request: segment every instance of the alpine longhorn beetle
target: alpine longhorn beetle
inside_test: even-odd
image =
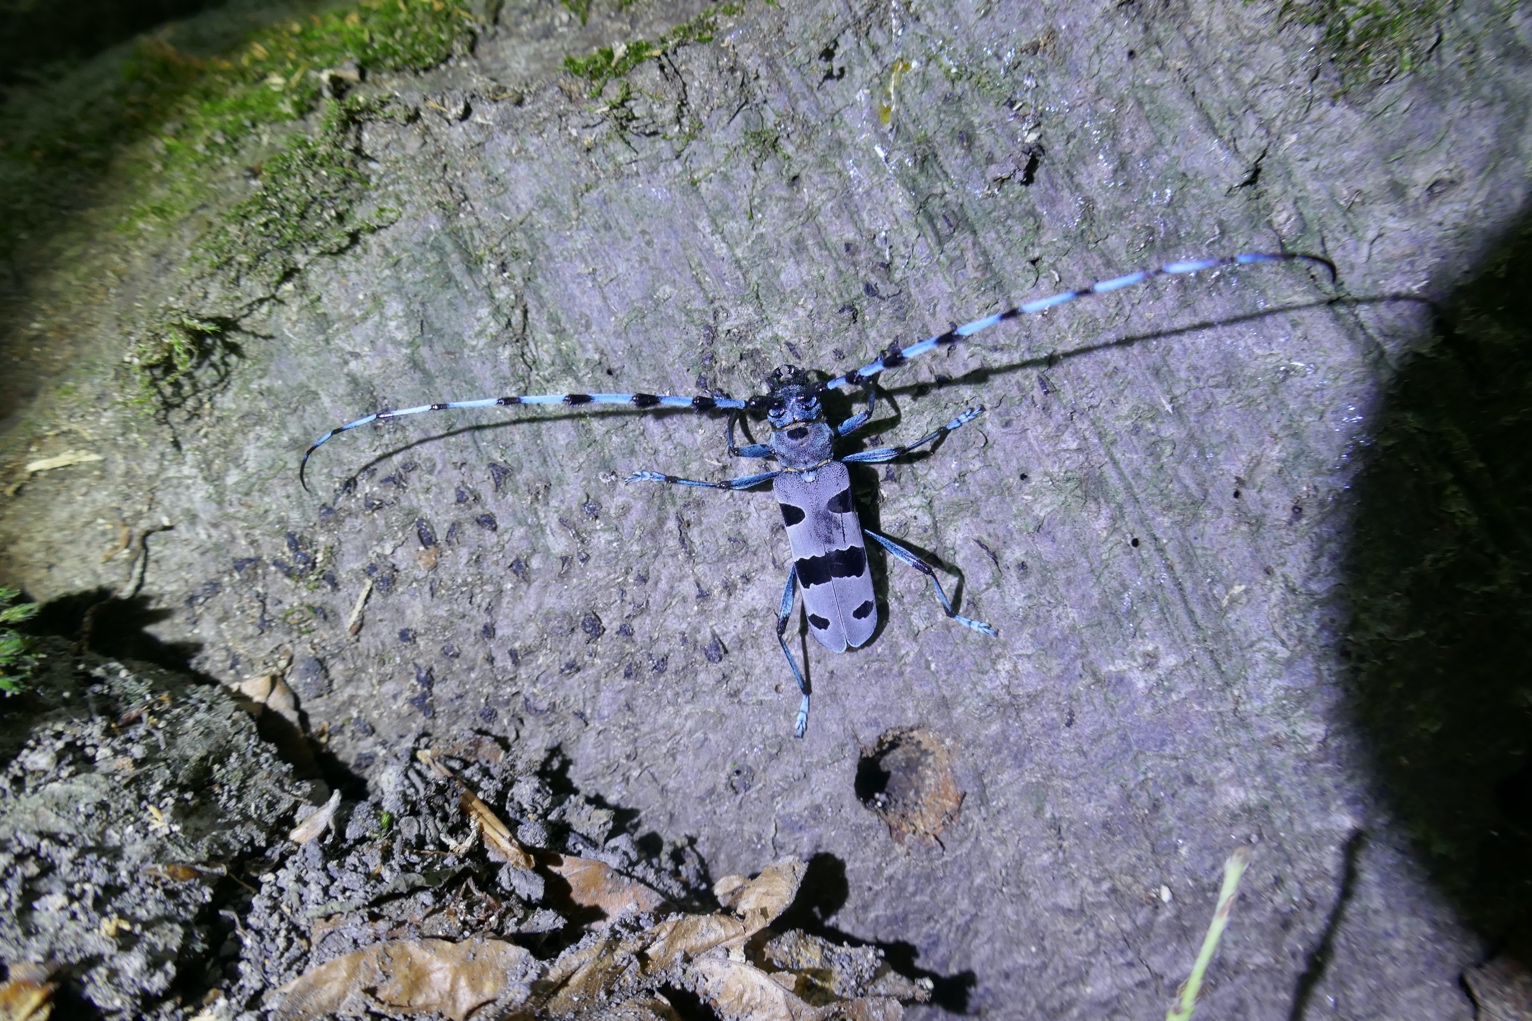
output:
[[[858,647],[870,640],[878,621],[864,538],[871,538],[896,559],[929,577],[946,616],[976,631],[995,636],[992,626],[957,613],[930,564],[888,536],[861,525],[854,507],[847,464],[885,463],[939,440],[978,417],[985,408],[974,406],[911,444],[836,455],[835,442],[856,432],[872,418],[878,376],[932,351],[952,345],[1007,320],[1048,309],[1090,295],[1111,292],[1162,276],[1191,274],[1220,267],[1301,260],[1326,269],[1333,283],[1337,277],[1335,265],[1323,256],[1301,253],[1242,253],[1237,255],[1174,262],[1060,292],[960,325],[907,347],[891,344],[874,361],[824,382],[815,382],[810,373],[793,366],[780,366],[766,382],[767,392],[740,401],[720,391],[690,397],[647,393],[575,393],[502,396],[379,410],[326,432],[305,451],[300,462],[299,480],[307,490],[305,472],[310,456],[336,434],[378,422],[435,411],[533,405],[623,404],[638,409],[688,409],[699,412],[727,411],[726,444],[732,456],[777,461],[778,469],[720,481],[687,479],[647,470],[634,472],[626,480],[741,491],[771,482],[780,507],[794,558],[778,609],[776,635],[801,694],[794,732],[800,739],[807,729],[811,689],[784,639],[800,586],[810,633],[832,653]],[[857,387],[866,395],[867,407],[834,427],[826,421],[820,398],[829,391]],[[743,415],[765,415],[771,431],[767,443],[736,444],[735,429]]]

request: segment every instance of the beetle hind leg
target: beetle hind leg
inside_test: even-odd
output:
[[[896,559],[926,575],[932,582],[937,596],[947,616],[973,630],[992,636],[997,634],[996,630],[988,623],[969,618],[956,612],[942,586],[933,567],[914,553],[895,541],[873,530],[863,527],[864,533],[878,543]]]
[[[777,617],[777,638],[802,695],[795,725],[795,736],[801,739],[806,732],[810,703],[811,688],[808,682],[793,657],[785,639],[786,630],[792,614],[797,592],[797,572],[795,564],[789,571]]]

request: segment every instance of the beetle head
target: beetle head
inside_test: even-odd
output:
[[[820,399],[823,389],[807,372],[794,366],[782,366],[777,368],[767,380],[768,393],[754,398],[750,402],[753,408],[765,410],[772,429],[781,429],[796,423],[822,421],[823,411]]]

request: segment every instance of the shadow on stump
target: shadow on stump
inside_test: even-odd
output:
[[[1532,613],[1532,223],[1523,223],[1435,313],[1431,341],[1405,365],[1385,396],[1367,466],[1357,480],[1357,513],[1348,566],[1352,695],[1384,804],[1412,836],[1438,887],[1451,898],[1464,921],[1492,943],[1525,934],[1532,895]]]

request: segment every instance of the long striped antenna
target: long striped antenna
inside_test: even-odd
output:
[[[440,402],[401,409],[383,409],[332,429],[317,439],[305,452],[300,463],[300,481],[306,491],[305,470],[310,457],[319,447],[338,434],[375,423],[435,411],[471,409],[528,405],[558,405],[577,407],[593,404],[621,404],[640,409],[666,408],[687,409],[702,412],[717,410],[746,410],[752,404],[722,394],[686,396],[639,393],[568,393],[564,394],[511,395],[462,401]]]
[[[818,386],[820,392],[853,386],[866,387],[882,372],[904,365],[912,359],[963,340],[1012,318],[1043,311],[1090,295],[1106,293],[1140,284],[1161,276],[1191,274],[1221,267],[1300,260],[1326,268],[1333,282],[1337,277],[1335,265],[1325,257],[1302,253],[1243,253],[1232,256],[1175,262],[1091,284],[1085,288],[1053,294],[956,327],[904,348],[892,343],[876,360]],[[528,405],[558,405],[577,407],[593,404],[622,404],[638,409],[672,408],[706,412],[720,410],[759,413],[767,411],[776,390],[741,401],[723,394],[687,396],[644,393],[581,393],[517,395],[435,403],[400,409],[383,409],[337,427],[325,433],[306,450],[300,463],[300,481],[307,491],[306,466],[313,452],[337,434],[379,422],[428,412]]]
[[[1332,284],[1337,278],[1336,268],[1330,260],[1321,256],[1302,253],[1242,253],[1231,256],[1174,262],[1094,283],[1084,288],[1056,293],[953,328],[904,348],[892,343],[875,361],[839,376],[822,385],[823,390],[867,385],[882,372],[902,366],[912,359],[941,348],[950,346],[1001,323],[1025,314],[1037,313],[1087,296],[1106,293],[1144,283],[1160,276],[1192,274],[1220,267],[1301,260],[1323,267],[1328,271]]]

